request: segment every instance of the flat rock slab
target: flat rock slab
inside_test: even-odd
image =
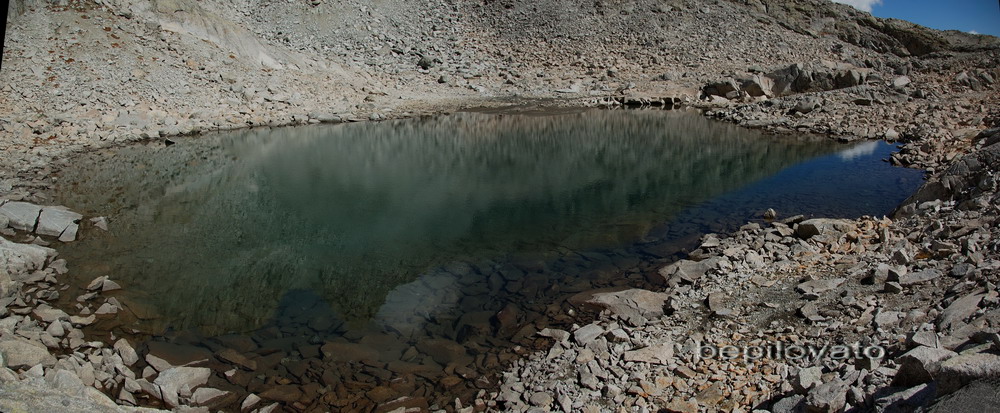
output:
[[[708,272],[717,268],[719,264],[723,259],[720,257],[713,257],[700,261],[696,261],[684,259],[673,263],[660,269],[659,274],[668,282],[675,276],[686,282],[692,283],[703,276]]]
[[[204,406],[220,400],[230,394],[229,392],[213,388],[201,387],[194,391],[193,395],[191,397],[191,402],[195,405],[200,406]]]
[[[804,221],[798,224],[796,228],[796,234],[803,239],[807,239],[817,235],[829,235],[838,237],[844,233],[857,230],[855,223],[849,220],[839,219],[816,218]]]
[[[585,346],[594,341],[605,332],[603,328],[596,323],[592,323],[575,330],[573,333],[574,340],[579,344]]]
[[[35,344],[26,340],[16,339],[7,341],[0,342],[0,352],[7,367],[14,368],[28,368],[40,364],[47,367],[54,365],[57,359],[41,344]]]
[[[57,237],[63,242],[75,241],[79,228],[78,223],[84,216],[61,206],[40,206],[25,202],[7,202],[0,205],[0,214],[7,223],[6,224],[18,230],[32,232],[41,235]]]
[[[174,367],[161,372],[158,377],[154,380],[154,384],[159,385],[164,401],[173,408],[179,405],[178,396],[178,392],[183,388],[190,390],[207,383],[208,379],[211,375],[211,369],[203,367]]]
[[[673,343],[668,342],[630,351],[626,351],[623,356],[623,360],[634,362],[642,362],[652,364],[666,365],[673,361],[674,355]]]
[[[735,312],[727,305],[731,301],[728,296],[721,292],[715,292],[708,295],[706,302],[708,307],[714,314],[722,316],[732,316]]]
[[[607,310],[624,319],[639,316],[649,319],[661,317],[664,313],[663,309],[665,301],[669,298],[669,294],[655,292],[642,289],[629,289],[624,291],[595,293],[586,303],[587,305]]]
[[[954,392],[964,386],[977,380],[983,379],[1000,380],[1000,355],[988,353],[973,353],[971,354],[963,354],[946,360],[941,363],[934,377],[938,381],[939,389],[939,394],[946,394]]]
[[[3,215],[9,219],[8,225],[18,230],[25,231],[34,231],[35,226],[42,211],[42,207],[30,203],[24,202],[13,201],[4,203],[0,208],[0,215]]]
[[[41,212],[38,218],[38,223],[34,233],[41,235],[56,236],[60,236],[68,229],[72,227],[71,231],[75,234],[77,228],[77,224],[83,217],[82,215],[60,206],[47,206],[42,208]]]
[[[994,380],[978,380],[963,387],[957,391],[947,396],[937,399],[928,411],[932,413],[971,412],[989,412],[995,410],[997,406],[1000,406],[1000,381]],[[935,394],[931,394],[932,399]]]
[[[921,271],[905,274],[899,277],[899,284],[904,286],[922,283],[936,279],[941,277],[943,274],[940,270],[934,269],[926,269]]]
[[[803,293],[817,295],[824,292],[837,288],[847,280],[844,278],[836,278],[832,279],[815,280],[801,283],[796,288]]]
[[[943,330],[949,328],[957,323],[960,323],[978,310],[979,304],[985,296],[985,294],[969,294],[952,302],[941,314],[938,319],[938,327]]]

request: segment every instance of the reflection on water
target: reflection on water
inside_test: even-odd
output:
[[[841,151],[837,154],[839,159],[843,161],[850,161],[867,156],[871,155],[877,151],[882,144],[879,142],[872,141],[862,143]]]
[[[823,141],[771,137],[683,113],[614,111],[589,111],[555,116],[464,114],[402,121],[244,131],[185,140],[168,147],[157,145],[120,148],[79,160],[63,177],[62,203],[89,214],[109,216],[111,232],[86,231],[83,240],[63,248],[81,280],[108,274],[126,286],[127,301],[153,309],[159,316],[147,328],[199,328],[216,333],[252,330],[273,316],[283,296],[291,290],[311,290],[349,320],[382,319],[429,310],[419,294],[454,289],[454,273],[435,282],[433,269],[454,262],[498,262],[521,253],[614,248],[636,243],[680,213],[717,196],[771,176],[792,165],[840,150],[839,159],[852,160],[869,151],[870,146],[850,148]],[[438,305],[458,302],[430,295]],[[406,284],[425,274],[419,288]],[[745,205],[720,205],[722,213]],[[379,310],[393,289],[390,304]]]

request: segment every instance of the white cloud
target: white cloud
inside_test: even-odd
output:
[[[969,30],[968,33],[970,34],[977,35],[981,33],[976,32],[978,31],[973,30]]]
[[[881,5],[883,0],[830,0],[835,2],[849,5],[857,9],[868,12],[871,12],[874,5]]]

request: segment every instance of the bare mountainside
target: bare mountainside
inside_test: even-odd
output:
[[[63,152],[116,142],[226,128],[354,119],[375,119],[485,103],[488,99],[520,97],[573,99],[579,104],[617,96],[675,97],[698,103],[704,84],[730,76],[737,78],[821,60],[863,68],[876,74],[866,86],[880,93],[897,74],[909,75],[930,97],[964,91],[952,83],[961,72],[979,69],[995,79],[998,38],[932,30],[901,21],[879,19],[845,6],[822,1],[790,2],[771,1],[485,2],[218,1],[166,0],[139,2],[106,0],[49,2],[20,0],[11,2],[3,62],[2,110],[6,175],[41,167]],[[894,126],[898,132],[907,127],[892,119],[871,130],[841,130],[836,122],[822,121],[834,132],[872,138]],[[887,105],[933,106],[937,101],[895,102],[876,96]]]
[[[882,19],[826,0],[403,1],[263,0],[14,0],[9,1],[0,88],[0,411],[135,411],[135,406],[234,411],[684,411],[955,411],[955,407],[994,406],[1000,367],[1000,206],[1000,98],[1000,38],[932,30],[903,21]],[[679,262],[649,252],[646,266],[622,264],[614,270],[643,276],[649,289],[603,289],[583,292],[556,303],[514,302],[483,318],[475,331],[511,344],[503,359],[478,357],[450,338],[407,348],[415,360],[438,360],[448,374],[434,375],[414,364],[388,366],[373,361],[365,343],[329,342],[276,351],[247,337],[219,337],[214,348],[138,345],[93,326],[127,313],[141,318],[142,306],[117,301],[115,274],[78,286],[59,278],[73,267],[52,248],[108,224],[50,204],[50,189],[72,154],[133,142],[161,142],[172,136],[246,127],[384,120],[476,107],[524,104],[561,106],[652,106],[679,103],[703,109],[706,116],[773,132],[816,132],[839,140],[884,139],[904,145],[891,162],[928,171],[928,182],[889,218],[831,219],[780,216],[780,210],[731,234],[709,234]],[[737,360],[701,357],[703,348],[756,348],[777,343],[799,346],[854,343],[883,350],[884,356],[801,361],[769,357]],[[56,302],[69,288],[82,293],[68,306]],[[509,289],[519,290],[523,280],[494,278]]]

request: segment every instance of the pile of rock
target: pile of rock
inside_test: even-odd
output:
[[[137,406],[137,394],[153,394],[168,407],[210,405],[229,393],[203,386],[212,372],[207,368],[177,366],[161,363],[158,370],[148,368],[139,375],[133,369],[138,367],[139,354],[126,339],[120,339],[109,345],[101,341],[88,341],[82,329],[92,324],[100,317],[112,317],[125,308],[116,298],[108,295],[122,287],[106,276],[95,279],[76,300],[78,313],[73,316],[53,305],[70,286],[58,279],[68,272],[66,260],[57,258],[57,253],[43,237],[57,237],[65,243],[74,240],[81,216],[63,207],[39,206],[29,203],[1,200],[0,215],[5,236],[23,236],[32,243],[17,243],[0,236],[0,366],[0,409],[14,411],[43,409],[45,405],[61,411],[144,411],[149,409],[126,409],[122,406]]]
[[[798,63],[764,74],[756,73],[744,78],[728,78],[705,85],[702,89],[703,97],[710,99],[715,103],[723,103],[729,100],[742,100],[746,99],[761,100],[800,93],[816,92],[847,88],[865,84],[871,72],[870,69],[860,68],[849,64],[826,61],[815,63]]]

